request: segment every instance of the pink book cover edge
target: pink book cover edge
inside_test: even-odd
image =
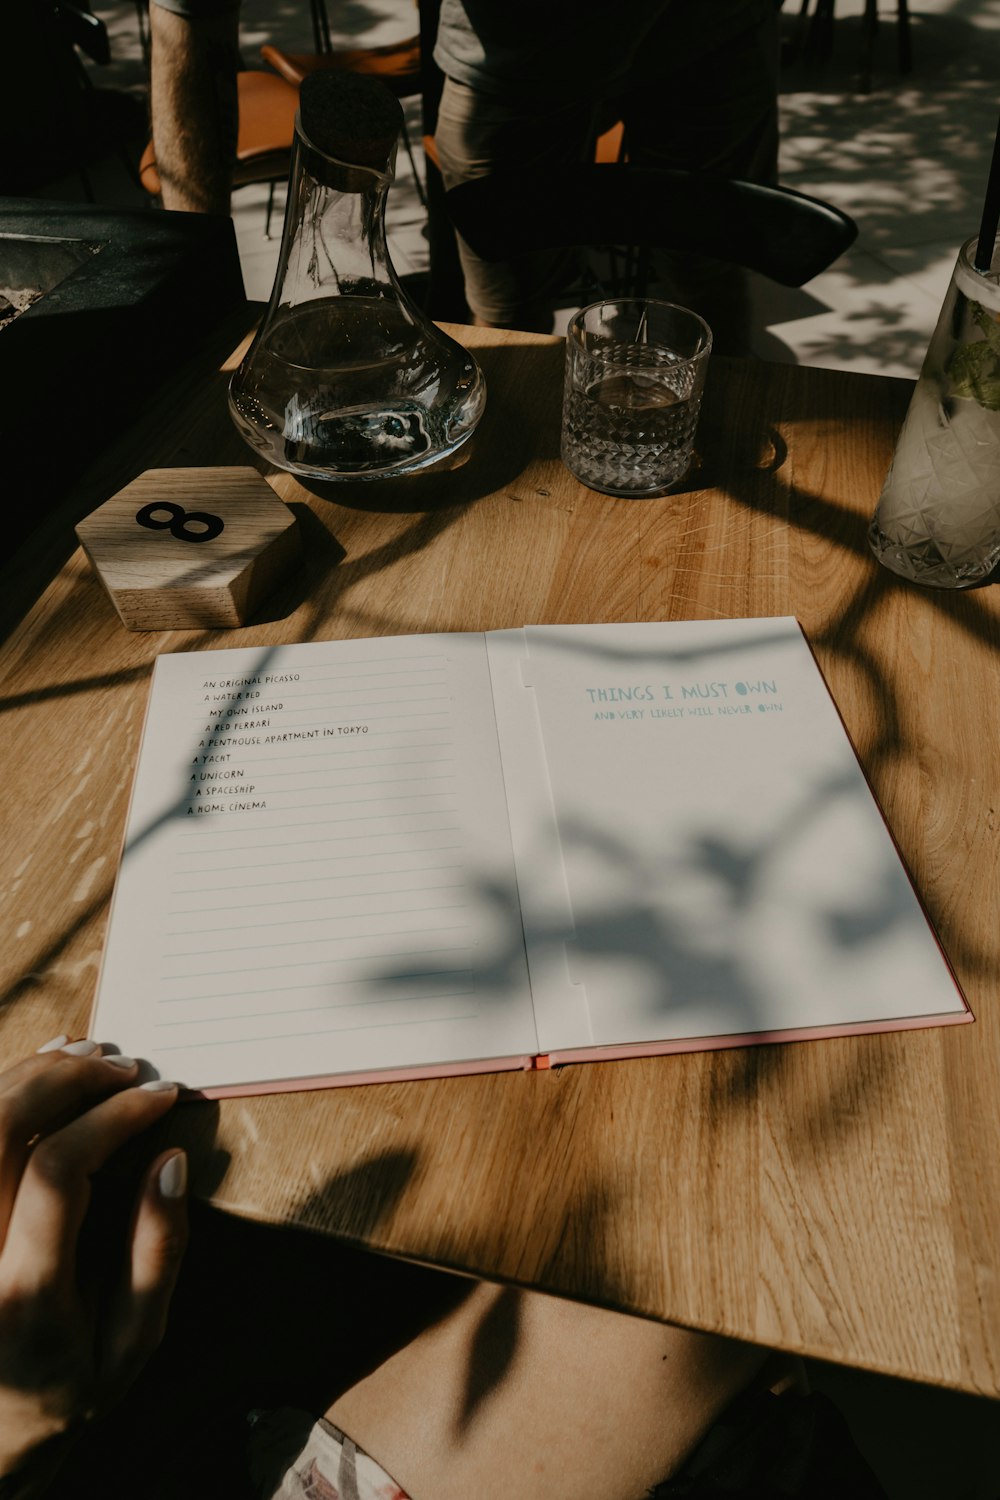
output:
[[[367,1084],[402,1082],[445,1077],[468,1076],[504,1071],[531,1070],[539,1065],[534,1055],[525,1055],[451,1063],[330,1075],[313,1075],[307,1077],[211,1087],[183,1091],[186,1099],[216,1099],[301,1091]]]
[[[909,1030],[926,1029],[973,1022],[973,1013],[959,991],[965,1007],[962,1011],[890,1020],[697,1037],[557,1050],[546,1053],[456,1063],[268,1081],[185,1091],[185,1099],[219,1099],[373,1084],[416,1081],[436,1078],[472,1076],[504,1071],[540,1071],[565,1065],[687,1053]]]
[[[935,1028],[939,1026],[968,1023],[975,1019],[966,1002],[964,1011],[918,1017],[808,1028],[798,1028],[710,1037],[695,1037],[646,1043],[612,1045],[554,1051],[548,1054],[548,1061],[552,1067],[588,1061],[610,1061],[630,1058],[696,1052],[748,1046],[849,1036],[877,1034],[893,1031]]]

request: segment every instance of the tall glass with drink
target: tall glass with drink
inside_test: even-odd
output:
[[[972,238],[961,248],[943,307],[923,365],[869,533],[869,541],[879,561],[895,573],[914,582],[942,588],[966,587],[985,578],[1000,561],[1000,267],[995,249],[990,267],[982,272],[973,265],[978,240]]]

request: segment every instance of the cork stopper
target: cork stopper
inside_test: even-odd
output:
[[[307,75],[300,86],[300,120],[302,132],[312,147],[339,162],[384,173],[403,125],[403,114],[400,102],[386,86],[373,77],[340,70],[320,70]]]

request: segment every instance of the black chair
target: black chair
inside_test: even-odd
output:
[[[759,272],[784,286],[799,287],[833,263],[855,240],[858,228],[852,219],[829,204],[794,191],[690,171],[603,164],[585,164],[562,172],[556,180],[531,178],[516,172],[501,172],[461,184],[446,192],[444,202],[452,223],[474,251],[485,260],[499,261],[529,251],[570,247],[628,246],[621,283],[604,289],[611,295],[642,295],[649,272],[649,250],[655,248],[706,256]]]

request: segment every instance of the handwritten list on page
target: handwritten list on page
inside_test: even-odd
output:
[[[484,636],[448,634],[164,656],[157,663],[112,914],[95,1021],[102,1035],[192,1088],[248,1085],[450,1064],[485,1059],[525,1059],[537,1051]]]

